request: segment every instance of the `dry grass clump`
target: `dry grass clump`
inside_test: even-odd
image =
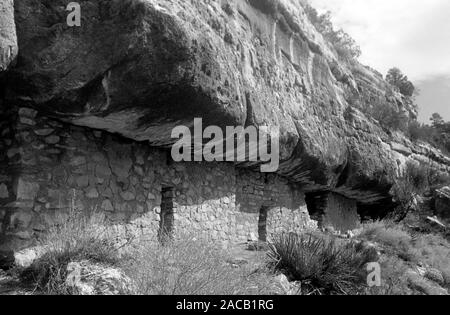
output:
[[[441,272],[443,276],[445,281],[445,285],[450,289],[450,243],[445,239],[442,236],[431,234],[427,235],[422,235],[415,241],[414,245],[414,249],[421,262],[425,263],[425,264],[437,269]]]
[[[381,267],[381,275],[382,279],[380,287],[367,288],[365,294],[370,295],[410,295],[414,292],[409,288],[408,281],[407,277],[405,276],[407,272],[410,267],[407,262],[395,256],[382,256],[379,262]]]
[[[21,273],[21,278],[27,283],[35,287],[40,293],[49,294],[65,295],[74,293],[66,286],[65,282],[67,274],[67,267],[70,262],[86,260],[113,265],[119,263],[119,256],[118,249],[114,240],[109,234],[106,222],[104,216],[96,213],[89,215],[75,211],[71,211],[67,217],[56,221],[60,222],[50,228],[45,236],[38,244],[45,248],[45,254],[34,262],[32,265]]]
[[[359,237],[379,244],[385,249],[385,262],[382,266],[383,287],[391,287],[388,291],[392,291],[396,294],[411,294],[410,290],[406,288],[404,273],[406,269],[414,268],[418,264],[434,268],[440,271],[444,278],[446,287],[450,287],[450,243],[440,235],[430,234],[416,234],[413,236],[404,226],[386,221],[380,221],[364,225],[363,230]],[[397,285],[388,285],[392,281],[400,283]]]
[[[135,281],[139,293],[145,295],[219,295],[270,294],[271,280],[274,276],[260,264],[259,266],[252,264],[241,266],[233,266],[227,253],[211,242],[198,236],[185,236],[161,245],[156,242],[139,246],[131,253],[132,263],[125,267],[127,274]]]
[[[407,261],[415,261],[416,259],[415,253],[412,244],[412,238],[411,236],[402,225],[386,221],[379,221],[363,225],[363,230],[359,237],[366,240],[379,243],[389,251],[397,255],[401,258]]]

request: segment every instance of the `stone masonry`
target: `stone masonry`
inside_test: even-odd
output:
[[[246,169],[239,168],[230,163],[174,163],[170,157],[170,152],[104,132],[70,125],[41,115],[32,109],[20,108],[2,112],[1,132],[0,205],[0,251],[17,250],[31,245],[56,221],[64,218],[70,211],[101,212],[118,228],[119,232],[156,240],[161,224],[162,192],[170,188],[173,208],[174,233],[197,233],[207,236],[210,240],[229,244],[248,241],[249,236],[258,237],[262,227],[268,238],[275,233],[292,231],[297,232],[316,227],[316,223],[309,217],[304,194],[300,187],[275,174],[263,174]],[[264,222],[260,222],[261,211],[267,212]]]

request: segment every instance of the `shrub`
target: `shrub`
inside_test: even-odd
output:
[[[283,271],[290,276],[291,280],[301,281],[303,286],[307,285],[310,292],[317,292],[321,294],[349,294],[359,292],[365,284],[366,276],[364,266],[368,263],[376,260],[376,255],[370,250],[366,249],[359,243],[354,243],[340,244],[333,238],[329,238],[323,235],[305,234],[299,235],[291,233],[278,235],[270,246],[271,250],[270,256],[276,268]]]
[[[365,224],[362,232],[359,237],[362,239],[382,244],[385,247],[392,253],[407,261],[413,261],[416,259],[412,244],[412,237],[401,225],[386,221],[377,221],[377,222]]]
[[[420,235],[414,243],[414,248],[421,261],[426,264],[441,271],[443,275],[445,281],[445,285],[450,288],[450,243],[445,239],[441,236],[433,234],[429,234],[427,235]]]
[[[158,243],[138,245],[131,255],[134,261],[126,267],[127,273],[136,283],[140,294],[147,295],[227,295],[250,294],[270,294],[271,280],[271,273],[265,269],[259,270],[256,266],[248,265],[247,267],[235,268],[227,261],[229,257],[223,250],[218,249],[216,245],[198,236],[185,236],[171,241],[163,246]]]
[[[307,1],[300,1],[310,21],[315,27],[333,46],[338,54],[343,60],[348,61],[359,58],[362,53],[360,48],[355,41],[351,36],[341,29],[336,31],[331,21],[331,11],[324,14],[319,14],[317,10],[312,7]]]
[[[415,142],[419,140],[426,142],[430,144],[440,150],[445,154],[449,155],[450,151],[450,129],[447,125],[450,125],[449,123],[439,125],[435,123],[433,126],[422,124],[416,121],[414,121],[409,124],[408,129],[408,135],[411,140]]]
[[[367,289],[366,294],[369,295],[410,295],[413,293],[409,286],[408,280],[405,275],[410,268],[407,263],[403,260],[395,256],[383,256],[379,261],[381,269],[381,277],[382,279],[380,287],[375,287]]]
[[[433,143],[433,140],[435,133],[434,129],[431,127],[420,123],[416,121],[414,121],[409,124],[408,129],[408,133],[409,137],[412,141],[416,141],[421,140],[429,143]]]
[[[394,87],[402,94],[407,97],[412,97],[416,91],[415,87],[411,81],[409,81],[408,77],[403,74],[401,70],[395,67],[391,69],[390,69],[386,77],[386,81],[392,85]]]
[[[369,116],[377,120],[383,128],[390,130],[395,131],[395,130],[404,132],[407,130],[408,122],[409,118],[403,113],[396,108],[394,108],[391,104],[387,103],[383,103],[367,108],[363,108],[363,112]]]
[[[390,193],[394,196],[394,201],[398,203],[399,205],[392,215],[392,216],[397,222],[401,222],[413,209],[414,211],[416,197],[425,193],[430,188],[429,175],[429,168],[422,164],[417,164],[412,162],[408,162],[406,167],[398,178],[394,179],[394,184]]]
[[[65,285],[68,264],[73,261],[89,260],[94,262],[112,265],[118,263],[119,259],[118,248],[108,232],[107,225],[103,216],[99,214],[95,214],[88,216],[80,212],[75,211],[71,211],[67,218],[61,218],[60,222],[51,227],[45,237],[41,240],[39,245],[45,248],[46,254],[33,263],[30,267],[23,271],[21,275],[22,280],[31,285],[41,292],[47,294],[55,294],[59,295],[74,294]]]

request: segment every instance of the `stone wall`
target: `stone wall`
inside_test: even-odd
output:
[[[160,228],[162,195],[163,189],[170,189],[173,208],[174,233],[200,233],[215,241],[220,241],[227,244],[246,241],[250,234],[257,238],[261,211],[267,211],[266,230],[268,236],[279,231],[297,231],[315,226],[308,214],[304,196],[300,188],[273,174],[263,174],[238,168],[229,163],[173,163],[167,151],[153,148],[147,144],[128,140],[106,132],[73,126],[40,115],[34,110],[23,108],[17,110],[2,110],[2,117],[6,118],[1,122],[0,215],[1,224],[0,237],[0,250],[17,249],[32,245],[51,224],[67,215],[71,211],[101,211],[121,232],[156,239]]]
[[[358,214],[358,207],[356,201],[331,192],[319,192],[317,193],[312,193],[307,195],[306,200],[311,218],[317,221],[320,227],[325,229],[332,228],[336,231],[344,233],[350,230],[353,230],[359,227],[361,220]]]

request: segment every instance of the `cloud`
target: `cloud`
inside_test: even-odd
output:
[[[391,67],[396,66],[403,70],[413,81],[422,81],[438,76],[450,76],[450,20],[448,16],[450,12],[450,1],[446,0],[343,0],[336,1],[323,0],[310,0],[313,6],[320,11],[331,10],[334,24],[349,33],[358,43],[361,47],[363,54],[360,61],[384,73]]]

